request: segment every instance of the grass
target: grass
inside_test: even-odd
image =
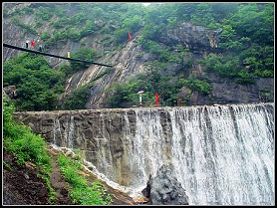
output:
[[[42,137],[33,133],[30,128],[13,120],[12,115],[14,111],[14,106],[5,96],[3,100],[4,107],[3,116],[4,126],[3,124],[4,146],[6,151],[14,155],[18,164],[23,165],[29,161],[36,165],[39,169],[38,177],[43,179],[48,189],[49,201],[53,205],[56,200],[56,195],[55,191],[51,185],[50,178],[52,171],[50,156],[47,151],[47,145]],[[98,180],[89,185],[85,178],[79,174],[82,167],[80,160],[73,160],[60,153],[58,158],[58,162],[61,172],[71,187],[69,191],[73,203],[85,205],[106,205],[110,204],[112,200],[110,195],[105,190],[102,184]],[[5,167],[9,168],[7,164],[4,164]]]
[[[87,181],[84,177],[79,174],[82,168],[82,166],[79,160],[74,160],[69,158],[62,154],[60,154],[58,158],[58,163],[60,167],[62,175],[66,178],[64,179],[69,183],[71,187],[69,191],[71,199],[72,199],[73,203],[77,204],[86,205],[106,205],[110,204],[112,200],[110,195],[106,192],[102,184],[98,181],[93,182],[90,186]]]
[[[4,106],[3,119],[4,123],[3,127],[4,143],[4,147],[7,152],[12,153],[15,157],[18,164],[22,166],[28,161],[34,163],[39,170],[38,176],[44,180],[48,190],[49,197],[50,203],[55,203],[56,197],[55,191],[51,186],[50,177],[52,170],[50,161],[50,157],[47,152],[47,145],[42,137],[33,133],[30,128],[24,125],[18,123],[13,120],[12,115],[14,111],[14,105],[4,96],[3,102]]]

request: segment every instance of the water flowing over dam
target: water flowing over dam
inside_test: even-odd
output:
[[[158,108],[109,109],[41,112],[15,112],[15,118],[30,126],[34,131],[43,135],[47,141],[56,145],[80,149],[88,161],[95,165],[98,171],[102,173],[110,180],[138,192],[145,188],[150,174],[155,175],[160,167],[164,164],[173,164],[172,172],[176,175],[178,180],[186,191],[190,205],[271,205],[275,204],[274,157],[274,103],[262,103],[260,104],[251,104]]]

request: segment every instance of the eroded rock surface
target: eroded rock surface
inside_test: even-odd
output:
[[[146,188],[141,192],[148,198],[150,198],[150,204],[155,205],[188,205],[188,198],[185,192],[180,183],[177,179],[172,170],[174,166],[170,165],[163,165],[158,171],[156,176],[152,178],[150,175],[150,177]]]

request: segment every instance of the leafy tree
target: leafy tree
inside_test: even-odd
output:
[[[58,94],[62,92],[62,85],[64,78],[61,72],[53,70],[49,67],[47,62],[42,56],[38,55],[32,55],[24,53],[4,63],[4,81],[5,85],[15,85],[17,89],[17,98],[15,102],[16,106],[18,110],[50,110],[55,108]]]
[[[47,41],[50,37],[49,33],[45,32],[44,31],[41,35],[41,39],[44,41]]]
[[[88,100],[90,94],[89,91],[89,87],[87,85],[80,87],[75,90],[67,97],[66,98],[62,107],[64,109],[85,109],[85,105]]]
[[[77,52],[72,54],[72,58],[84,61],[92,62],[93,61],[95,56],[96,56],[96,51],[94,49],[88,48],[80,48]],[[76,61],[72,62],[71,63],[71,69],[72,67],[73,71],[77,71],[82,70],[88,67],[90,65],[85,63],[79,62],[74,62]]]
[[[205,95],[207,95],[211,92],[212,88],[212,87],[207,81],[203,80],[201,80],[193,78],[188,78],[190,79],[180,79],[179,82],[180,84],[188,87],[193,90],[197,91]]]

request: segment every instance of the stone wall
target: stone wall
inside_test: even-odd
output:
[[[111,109],[109,110],[87,110],[38,112],[19,112],[14,114],[15,119],[31,127],[33,131],[40,134],[46,138],[47,142],[61,146],[81,150],[81,154],[85,156],[86,160],[92,162],[100,171],[105,173],[110,171],[118,173],[112,174],[111,179],[118,182],[123,185],[129,184],[128,177],[128,159],[126,150],[126,146],[132,141],[123,138],[123,136],[126,131],[130,131],[131,135],[135,134],[136,123],[135,112],[134,110],[129,110]],[[125,115],[127,117],[129,129],[124,129],[126,122]],[[103,159],[110,165],[103,165]]]

